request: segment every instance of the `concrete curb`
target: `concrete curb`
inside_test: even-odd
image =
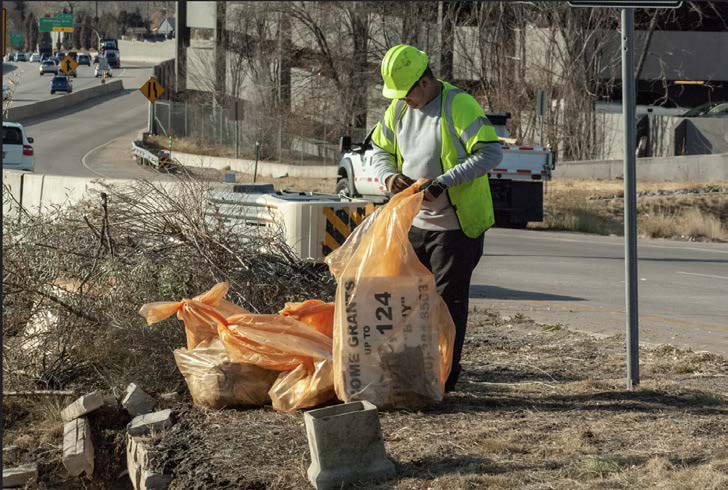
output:
[[[100,84],[95,87],[84,89],[68,94],[26,105],[17,107],[12,107],[8,110],[7,121],[20,121],[63,109],[83,102],[96,97],[120,91],[124,89],[122,80],[115,80],[104,84]]]
[[[317,178],[336,178],[338,165],[298,165],[259,161],[257,172],[258,176],[278,178],[282,177]],[[222,170],[228,168],[234,171],[253,174],[256,161],[252,160],[183,153],[173,151],[172,158],[184,166],[211,168]]]

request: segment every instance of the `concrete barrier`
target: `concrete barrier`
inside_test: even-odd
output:
[[[37,174],[13,170],[3,170],[3,192],[10,192],[16,201],[30,214],[41,214],[55,207],[63,207],[75,204],[92,194],[104,191],[102,184],[123,186],[130,185],[138,181],[134,179],[118,179],[91,177],[75,177],[55,175]],[[157,184],[171,192],[180,183],[173,180],[167,181],[158,181]],[[4,203],[3,210],[3,218],[17,217],[16,209]],[[224,184],[221,183],[211,183],[211,187],[215,188]]]
[[[48,99],[31,104],[10,108],[5,119],[11,121],[21,121],[36,117],[51,112],[57,111],[99,96],[107,95],[124,89],[123,84],[121,80],[115,80],[104,84],[99,83],[98,86],[80,90],[69,94]]]
[[[637,176],[638,180],[655,181],[684,182],[711,182],[728,180],[728,153],[721,154],[681,156],[650,158],[639,158],[636,164]],[[565,178],[586,179],[610,179],[623,178],[623,160],[610,160],[598,161],[587,161],[558,162],[553,173],[553,179]]]
[[[22,204],[23,184],[23,176],[26,175],[26,172],[15,170],[3,170],[3,216],[6,217],[11,215],[11,211],[14,206],[10,200],[6,199],[6,193],[9,193],[13,199]]]
[[[287,176],[305,178],[336,178],[338,165],[298,165],[259,161],[258,165],[257,174],[262,177],[270,177],[277,178]],[[173,158],[183,165],[195,167],[212,168],[220,170],[229,169],[237,172],[253,174],[256,162],[252,160],[182,153],[173,151]]]
[[[166,60],[175,58],[175,39],[158,42],[131,41],[123,40],[118,41],[122,65],[128,62],[135,63],[158,63]]]

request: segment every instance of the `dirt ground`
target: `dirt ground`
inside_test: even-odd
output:
[[[502,318],[492,311],[473,311],[465,351],[464,374],[458,388],[440,404],[421,411],[380,411],[386,449],[397,468],[397,480],[375,486],[369,483],[355,488],[438,489],[485,488],[686,488],[719,489],[728,486],[728,361],[713,354],[674,350],[671,346],[641,349],[641,386],[633,391],[625,390],[624,373],[625,358],[623,337],[598,339],[555,326],[535,324],[525,318]],[[171,489],[203,488],[307,488],[306,470],[310,462],[302,414],[278,414],[270,409],[206,411],[184,402],[177,405],[179,428],[162,436],[155,445],[155,459],[175,474]]]
[[[625,389],[624,337],[596,338],[555,325],[539,325],[522,316],[502,317],[490,310],[472,310],[463,363],[464,373],[455,391],[439,404],[420,411],[380,411],[380,416],[387,453],[396,465],[397,479],[380,485],[364,484],[354,487],[379,489],[552,488],[604,488],[723,489],[728,485],[728,360],[718,355],[678,350],[669,346],[641,348],[641,386],[633,391]],[[163,404],[175,410],[177,423],[172,430],[153,439],[152,461],[174,477],[171,489],[309,489],[305,474],[310,461],[302,413],[276,413],[270,408],[211,411],[194,407],[185,386],[181,386],[182,401]],[[21,452],[7,464],[41,462],[41,488],[131,489],[125,470],[123,428],[129,418],[107,411],[91,415],[96,447],[96,470],[93,480],[67,477],[61,463],[62,424],[57,413],[69,400],[46,400],[30,409],[20,400],[3,400],[3,446],[17,445]]]

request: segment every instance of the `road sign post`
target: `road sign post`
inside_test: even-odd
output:
[[[622,88],[624,131],[624,199],[625,273],[626,322],[627,364],[627,385],[630,389],[639,384],[639,340],[637,243],[636,228],[636,147],[635,106],[634,53],[634,9],[624,8],[621,13],[622,45]]]
[[[636,99],[634,73],[634,8],[679,8],[683,1],[637,1],[605,0],[603,1],[568,1],[571,7],[602,7],[621,8],[622,60],[622,100],[624,124],[624,220],[625,250],[625,295],[627,370],[627,386],[630,390],[639,385],[639,337],[637,243],[636,228],[636,132],[635,107]]]

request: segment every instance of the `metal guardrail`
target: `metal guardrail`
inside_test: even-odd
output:
[[[131,147],[132,153],[140,165],[150,165],[156,169],[167,169],[171,167],[173,163],[169,156],[169,152],[165,150],[160,150],[158,155],[155,153],[140,146],[139,141],[132,141]]]

